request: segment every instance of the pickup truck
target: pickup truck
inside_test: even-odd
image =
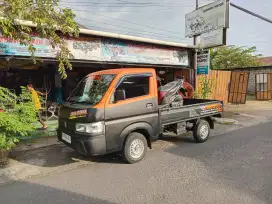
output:
[[[200,99],[184,99],[183,105],[179,107],[175,107],[160,105],[158,101],[158,90],[155,69],[135,68],[124,68],[122,69],[113,69],[100,71],[89,74],[80,82],[67,100],[62,104],[59,114],[59,118],[58,139],[67,145],[75,149],[78,153],[90,156],[102,155],[115,152],[121,152],[125,161],[129,163],[136,163],[143,159],[146,153],[148,148],[152,148],[152,142],[161,138],[164,132],[173,132],[178,135],[189,131],[193,131],[193,136],[196,142],[201,143],[206,141],[210,134],[210,129],[214,129],[213,117],[220,117],[223,111],[223,104],[221,101]]]

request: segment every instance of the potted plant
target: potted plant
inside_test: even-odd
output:
[[[18,96],[17,96],[6,88],[0,87],[0,109],[2,110],[0,113],[0,165],[6,162],[10,150],[15,147],[21,137],[26,136],[35,129],[34,123],[36,122],[36,112],[31,96],[29,92],[26,88],[22,87],[22,93]]]

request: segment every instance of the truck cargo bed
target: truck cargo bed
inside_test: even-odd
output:
[[[223,109],[223,105],[221,101],[204,99],[184,99],[183,106],[181,107],[168,107],[166,108],[162,106],[159,110],[160,122],[162,126],[173,124],[180,122],[187,121],[199,118],[201,118],[209,116],[220,116],[222,113]]]

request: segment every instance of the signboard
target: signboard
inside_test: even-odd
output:
[[[219,0],[199,8],[196,10],[190,13],[186,14],[185,19],[185,33],[186,37],[191,37],[215,30],[219,29],[220,28],[226,28],[228,25],[228,6],[226,2],[226,0]]]
[[[101,52],[101,41],[100,39],[90,38],[80,38],[77,40],[67,40],[67,42],[68,48],[73,55],[75,59],[82,60],[89,60],[100,61],[101,57],[100,58]]]
[[[199,44],[201,48],[208,48],[213,47],[220,46],[225,44],[224,39],[224,33],[223,28],[215,30],[205,33],[204,33],[200,35],[200,40]]]
[[[209,50],[202,50],[198,52],[197,53],[197,73],[198,75],[203,74],[207,75],[209,73],[210,59],[210,55]]]
[[[122,62],[131,63],[159,64],[189,66],[189,59],[187,50],[182,49],[168,48],[162,48],[157,46],[147,45],[145,44],[129,43],[113,40],[103,40],[101,47],[101,52],[102,61]]]
[[[133,63],[146,64],[177,65],[182,66],[189,66],[189,58],[187,49],[177,48],[166,48],[157,45],[155,46],[147,44],[139,43],[128,43],[123,41],[117,40],[111,40],[95,38],[79,38],[77,39],[66,39],[68,47],[75,59],[83,60],[98,61]],[[22,45],[17,41],[4,37],[0,35],[0,55],[17,56],[31,56],[26,46]],[[35,56],[43,58],[55,58],[58,52],[58,49],[53,49],[48,40],[37,37],[35,37],[33,41],[34,46],[36,49]]]
[[[13,40],[10,38],[4,37],[0,35],[0,55],[22,56],[31,56],[31,55],[28,50],[28,47],[23,45],[21,45],[19,41]],[[50,46],[49,41],[46,39],[35,37],[32,43],[36,49],[35,55],[39,57],[43,57],[48,58],[55,57],[57,53],[57,50],[52,48],[52,46]]]

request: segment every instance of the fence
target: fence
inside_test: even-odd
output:
[[[203,98],[204,95],[207,99],[212,99],[224,101],[224,104],[228,102],[229,91],[229,87],[231,76],[231,71],[210,70],[208,75],[197,75],[196,80],[196,95]]]

